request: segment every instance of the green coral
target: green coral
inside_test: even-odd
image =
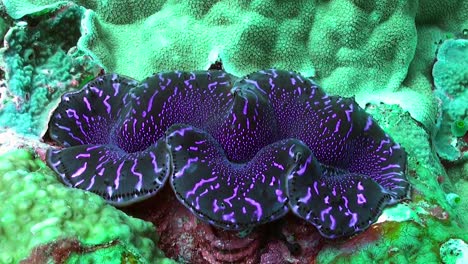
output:
[[[37,135],[44,133],[50,112],[64,92],[77,88],[82,79],[96,75],[99,69],[91,59],[74,47],[80,35],[79,27],[82,11],[79,7],[64,8],[60,13],[52,16],[30,18],[26,21],[17,22],[8,32],[5,38],[5,47],[0,50],[0,55],[2,59],[2,68],[6,70],[7,91],[0,99],[0,124],[4,127],[12,127],[23,133]]]
[[[75,189],[67,188],[57,181],[53,172],[49,170],[41,160],[34,158],[32,154],[25,150],[17,150],[0,156],[0,212],[0,263],[16,263],[28,257],[32,249],[41,245],[63,238],[74,238],[86,245],[96,245],[108,243],[112,241],[118,241],[121,245],[113,250],[100,251],[85,258],[90,259],[105,259],[113,256],[118,252],[125,252],[132,254],[143,260],[135,263],[158,263],[164,259],[162,253],[156,248],[157,238],[156,231],[152,224],[128,216],[113,207],[108,205],[99,197],[93,194]],[[125,250],[121,249],[122,245],[125,245]],[[115,263],[113,262],[101,262],[97,263]],[[120,264],[120,258],[116,262]]]
[[[3,18],[0,17],[0,37],[3,39],[8,29],[7,21]]]
[[[412,1],[400,0],[372,1],[350,0],[322,1],[221,0],[217,1],[151,1],[143,6],[140,1],[126,0],[116,1],[78,0],[74,2],[88,9],[83,17],[81,37],[78,44],[79,48],[93,55],[106,69],[140,79],[157,71],[205,69],[217,59],[221,59],[227,71],[236,75],[242,75],[261,68],[275,67],[294,70],[315,78],[329,93],[347,96],[355,95],[361,106],[373,100],[399,104],[426,127],[428,131],[432,130],[437,109],[431,89],[430,67],[433,61],[438,41],[448,35],[460,32],[468,26],[468,1],[448,1],[435,5],[430,1]],[[46,7],[63,5],[64,1],[32,1],[4,0],[7,12],[15,18],[37,12],[41,6]],[[137,64],[127,63],[136,57],[140,58]]]
[[[464,39],[451,39],[443,42],[438,51],[437,57],[437,61],[434,65],[433,70],[434,82],[436,87],[443,90],[451,96],[457,96],[466,91],[468,87],[468,60],[466,59],[468,56],[468,40]]]
[[[11,17],[15,19],[19,19],[26,15],[33,14],[37,14],[46,13],[50,11],[56,10],[67,4],[67,1],[55,1],[45,0],[23,1],[15,1],[3,0],[2,3],[5,6],[6,10]]]
[[[459,239],[451,239],[441,245],[440,252],[441,258],[443,262],[443,263],[450,264],[467,263],[468,261],[468,245],[463,240]]]
[[[461,201],[461,200],[460,196],[454,193],[448,193],[446,196],[447,202],[453,207],[455,207],[459,205]]]
[[[432,218],[428,218],[424,225],[418,224],[410,221],[401,223],[391,222],[382,223],[380,227],[376,227],[372,232],[376,232],[380,237],[376,240],[365,243],[350,245],[353,246],[352,250],[348,250],[344,249],[343,245],[335,244],[328,245],[318,253],[316,262],[320,263],[405,263],[441,263],[441,257],[439,251],[440,244],[453,237],[458,237],[461,235],[466,240],[466,235],[461,234],[459,227],[452,223],[443,223]],[[360,236],[365,236],[365,233]]]
[[[450,39],[443,42],[439,49],[437,56],[437,61],[434,65],[433,70],[434,83],[436,87],[435,94],[439,99],[441,103],[441,111],[437,125],[438,129],[435,139],[435,145],[437,152],[441,158],[450,161],[455,161],[468,160],[468,155],[464,154],[461,149],[466,146],[466,142],[460,138],[466,133],[467,129],[465,121],[468,117],[468,77],[468,43],[468,39]]]
[[[465,135],[468,130],[468,126],[464,120],[456,120],[456,121],[452,123],[451,130],[452,134],[456,137],[461,137]]]

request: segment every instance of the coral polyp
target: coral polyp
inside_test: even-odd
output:
[[[468,131],[468,127],[467,123],[463,120],[456,120],[456,121],[452,123],[451,130],[452,134],[456,137],[463,137],[466,133]]]
[[[293,72],[272,69],[255,72],[240,79],[223,71],[169,72],[155,74],[140,83],[114,74],[99,77],[84,86],[82,90],[64,95],[62,101],[52,115],[49,125],[50,136],[65,148],[48,150],[47,164],[58,173],[66,185],[90,191],[100,195],[110,203],[121,206],[145,199],[156,194],[168,179],[178,200],[201,220],[225,229],[242,230],[278,219],[290,211],[314,225],[327,238],[349,236],[367,229],[379,216],[385,206],[399,202],[408,196],[409,184],[406,178],[406,152],[385,133],[372,118],[351,99],[328,95],[313,81]]]

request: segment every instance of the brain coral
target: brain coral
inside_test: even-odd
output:
[[[2,202],[0,206],[0,263],[18,263],[22,259],[26,258],[33,248],[60,238],[67,238],[78,239],[82,244],[93,245],[105,244],[112,241],[120,241],[133,254],[140,257],[143,262],[155,263],[162,260],[162,255],[154,245],[157,241],[156,232],[152,225],[144,221],[132,218],[110,206],[97,196],[93,194],[66,188],[58,182],[52,172],[40,160],[34,158],[27,150],[17,150],[0,156],[0,198]]]
[[[223,71],[171,72],[155,74],[140,83],[114,74],[99,77],[85,86],[82,90],[64,95],[49,124],[50,137],[66,148],[48,151],[47,159],[49,166],[59,174],[65,184],[97,193],[113,204],[124,205],[155,195],[168,177],[178,200],[201,219],[225,229],[241,230],[280,218],[291,209],[294,213],[315,225],[324,236],[331,238],[351,235],[365,229],[376,220],[386,205],[395,203],[407,197],[409,185],[405,175],[407,154],[351,99],[326,95],[313,81],[293,72],[277,70],[266,70],[253,73],[243,78],[237,78]]]

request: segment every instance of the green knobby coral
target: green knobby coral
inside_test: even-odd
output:
[[[7,82],[6,86],[7,90],[0,99],[0,123],[2,127],[12,127],[21,132],[27,134],[39,135],[43,133],[47,123],[49,113],[64,92],[78,88],[80,82],[88,76],[94,77],[100,69],[91,58],[74,48],[80,35],[79,27],[82,11],[79,7],[64,8],[61,12],[46,18],[42,17],[40,21],[35,18],[30,18],[24,21],[17,22],[8,32],[5,37],[5,46],[0,51],[0,55],[2,59],[2,66],[5,70]]]
[[[120,263],[120,258],[115,258],[116,251],[136,256],[139,261],[131,263],[158,263],[164,260],[162,253],[156,248],[157,238],[156,230],[152,224],[127,216],[122,212],[108,205],[99,197],[90,193],[64,187],[42,161],[36,158],[29,152],[25,150],[16,150],[0,156],[0,216],[0,263],[17,263],[21,260],[29,257],[32,249],[47,243],[64,239],[77,239],[83,246],[104,245],[113,241],[117,241],[115,250],[98,251],[86,255],[87,260],[109,260],[104,263]],[[74,255],[73,259],[80,258]]]
[[[75,3],[88,9],[83,17],[81,37],[78,44],[79,48],[93,55],[106,69],[139,79],[158,71],[206,69],[214,60],[221,59],[227,71],[240,76],[262,68],[274,67],[298,71],[307,76],[314,76],[328,92],[345,96],[355,95],[361,105],[374,101],[399,104],[430,131],[433,127],[437,108],[431,89],[430,67],[433,62],[438,41],[448,34],[452,34],[468,27],[467,0],[448,1],[435,5],[430,1],[412,1],[400,0],[370,1],[352,0],[318,1],[225,0],[213,1],[156,1],[143,5],[141,1],[125,0],[104,1],[94,0],[76,0]],[[15,18],[37,12],[43,7],[60,6],[67,2],[50,0],[32,1],[4,0],[8,14]],[[138,57],[138,64],[129,63]]]
[[[466,143],[460,138],[466,133],[467,129],[466,121],[468,117],[468,77],[468,43],[468,39],[451,39],[443,42],[438,51],[437,60],[433,68],[434,83],[436,87],[435,94],[439,99],[441,103],[441,111],[437,125],[438,129],[435,139],[435,147],[440,157],[449,161],[454,161],[462,159],[468,160],[468,155],[463,153],[462,149]]]
[[[466,59],[468,55],[468,39],[450,39],[443,42],[438,51],[437,56],[437,62],[435,63],[432,71],[435,85],[438,89],[444,90],[450,97],[462,96],[467,90],[468,86],[468,60]]]

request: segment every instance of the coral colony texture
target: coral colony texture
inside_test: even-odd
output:
[[[6,45],[0,51],[5,63],[4,67],[8,80],[8,90],[0,98],[0,121],[26,134],[44,134],[45,130],[42,124],[47,123],[49,112],[53,109],[64,92],[77,89],[80,83],[94,77],[101,68],[85,54],[73,48],[79,36],[79,29],[69,26],[79,21],[81,15],[78,8],[72,8],[67,12],[59,13],[52,19],[30,23],[38,24],[30,28],[26,22],[19,22],[9,30],[4,39]]]
[[[27,150],[17,150],[0,156],[0,199],[4,202],[0,208],[1,221],[0,238],[0,263],[18,263],[23,259],[22,263],[62,263],[73,255],[95,252],[94,254],[80,256],[84,263],[108,263],[114,258],[118,259],[123,258],[146,259],[153,263],[163,262],[162,253],[154,250],[154,245],[158,240],[153,226],[141,220],[132,218],[108,205],[97,196],[67,188],[57,182],[54,176],[40,159],[34,158]],[[29,256],[24,254],[29,252],[33,252]],[[44,241],[52,241],[44,245]],[[106,250],[113,253],[105,253]]]
[[[260,0],[1,0],[0,5],[0,169],[0,264],[31,263],[126,263],[130,264],[161,263],[220,264],[243,263],[318,263],[428,263],[460,264],[468,261],[468,0],[336,0],[324,1],[308,0],[282,1]]]
[[[114,74],[100,77],[84,86],[82,90],[64,95],[49,124],[50,137],[66,148],[48,151],[47,162],[60,176],[67,185],[96,193],[115,205],[124,205],[155,194],[168,178],[177,198],[200,219],[225,229],[240,230],[275,220],[285,215],[289,210],[317,227],[321,234],[329,238],[348,236],[361,231],[377,220],[386,205],[395,203],[408,196],[409,185],[405,175],[407,153],[378,126],[374,120],[351,99],[328,95],[312,81],[295,73],[278,70],[265,70],[237,79],[223,71],[177,72],[159,73],[139,83]]]

